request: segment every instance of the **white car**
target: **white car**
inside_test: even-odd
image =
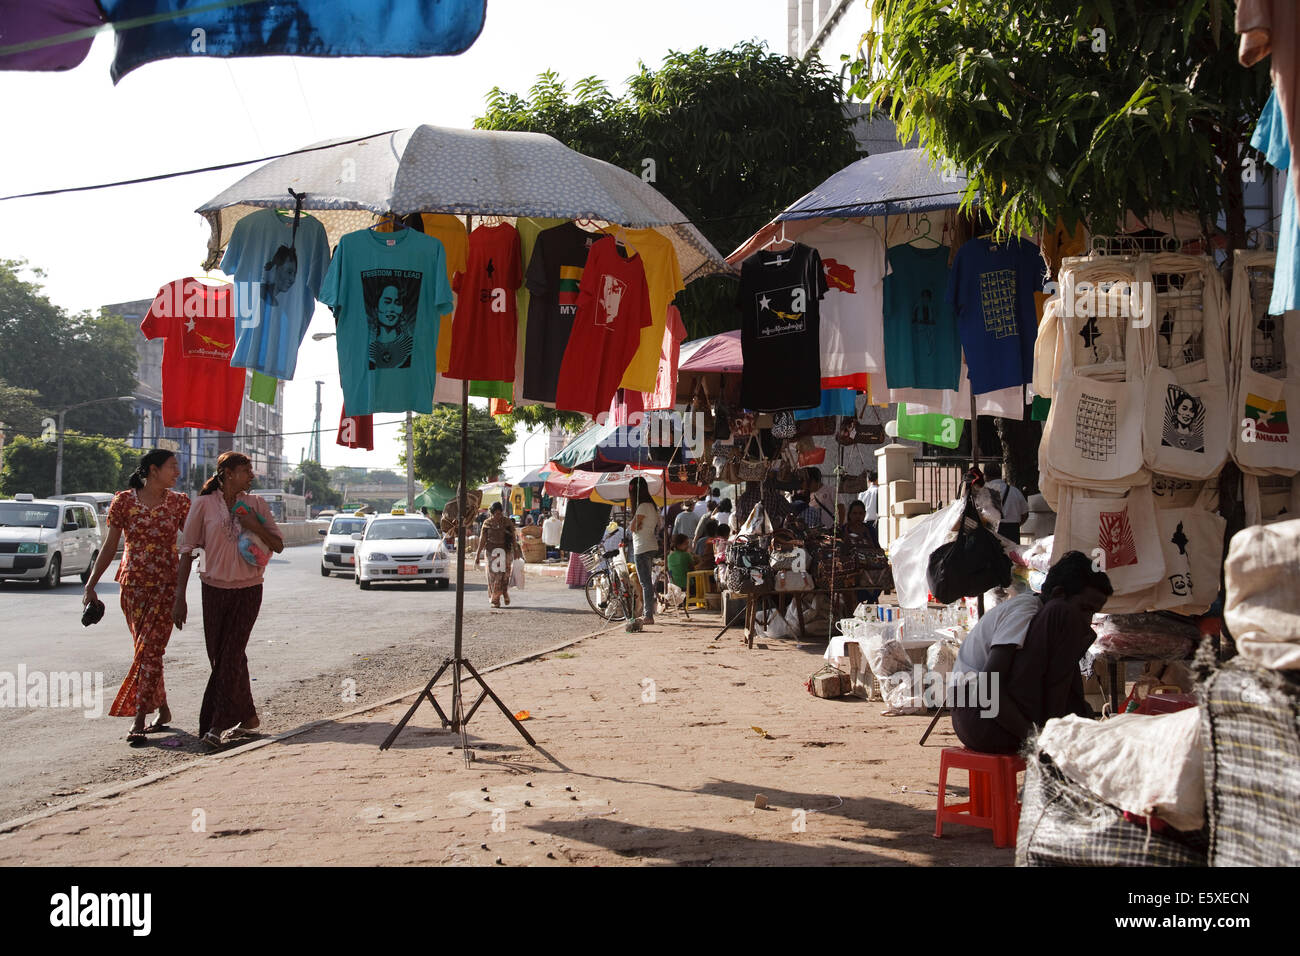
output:
[[[354,571],[356,584],[365,591],[375,583],[424,581],[428,587],[448,588],[449,584],[449,559],[439,531],[432,521],[419,514],[390,514],[371,517],[363,532],[351,534],[356,546]]]
[[[319,532],[325,538],[322,544],[321,567],[321,574],[328,577],[332,572],[343,572],[352,573],[355,562],[354,554],[356,542],[352,539],[352,534],[364,531],[367,521],[366,515],[336,515],[326,528],[321,528]]]
[[[39,500],[28,494],[21,494],[13,500],[0,501],[0,580],[39,580],[44,587],[52,589],[58,586],[62,577],[70,573],[79,573],[83,582],[87,580],[100,553],[102,538],[94,507],[88,504],[63,500]]]

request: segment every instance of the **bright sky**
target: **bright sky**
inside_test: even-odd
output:
[[[484,33],[462,56],[419,59],[323,59],[276,57],[236,59],[171,59],[139,67],[114,88],[109,77],[112,35],[98,35],[87,59],[72,72],[0,74],[0,101],[5,104],[5,146],[0,151],[0,195],[112,181],[254,158],[303,147],[317,141],[418,125],[469,127],[493,85],[522,95],[542,70],[556,70],[566,81],[597,75],[619,93],[640,60],[656,67],[670,49],[723,48],[748,39],[764,40],[774,52],[785,53],[786,4],[780,0],[659,0],[652,4],[612,0],[490,0]],[[25,259],[46,272],[46,292],[57,305],[74,310],[153,296],[164,283],[200,270],[209,230],[194,209],[257,167],[251,166],[150,184],[0,203],[0,258]],[[325,466],[395,467],[399,450],[396,426],[376,429],[376,451],[351,451],[333,444],[341,403],[334,342],[307,339],[300,352],[296,376],[285,388],[285,432],[284,455],[294,465],[309,441],[314,415],[314,380],[323,379],[322,447]],[[522,435],[505,467],[542,464],[543,439],[530,442],[528,462],[521,461]],[[319,305],[309,332],[334,330],[329,311]],[[375,416],[377,423],[401,418],[395,414]]]

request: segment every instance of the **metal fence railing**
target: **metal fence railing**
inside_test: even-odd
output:
[[[937,509],[951,502],[961,494],[963,477],[970,467],[970,458],[918,458],[913,461],[914,470],[915,498],[929,502]],[[980,457],[981,466],[986,462],[999,461],[999,457]]]

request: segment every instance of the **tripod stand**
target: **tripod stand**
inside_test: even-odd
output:
[[[485,698],[490,698],[530,746],[537,747],[536,742],[462,653],[465,567],[465,531],[468,506],[466,490],[468,439],[468,379],[462,384],[461,433],[460,437],[461,469],[458,495],[457,536],[457,577],[453,655],[444,661],[400,721],[380,746],[383,751],[391,746],[425,699],[432,705],[442,722],[442,726],[460,734],[462,750],[467,768],[473,758],[465,727]],[[433,694],[434,685],[450,667],[452,672],[451,693],[451,717],[447,715]],[[469,677],[479,685],[482,692],[466,712],[461,685],[467,679],[462,671],[468,671]]]

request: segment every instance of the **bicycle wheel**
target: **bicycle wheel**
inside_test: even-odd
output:
[[[591,575],[585,587],[585,593],[589,604],[594,611],[607,621],[615,621],[624,619],[619,616],[622,611],[622,603],[615,594],[611,576],[605,571],[598,571]]]
[[[610,597],[614,615],[607,619],[611,621],[632,620],[636,617],[636,595],[630,577],[622,573],[615,573],[612,577],[614,594]]]

